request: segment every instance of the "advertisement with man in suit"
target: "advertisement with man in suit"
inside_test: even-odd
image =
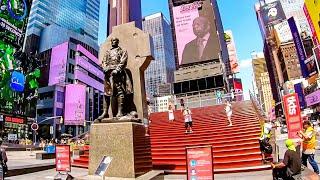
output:
[[[217,30],[214,21],[214,17],[213,8],[209,0],[203,1],[195,1],[195,2],[174,7],[173,9],[174,19],[174,23],[177,45],[179,61],[179,65],[185,65],[197,63],[210,60],[219,59],[220,47],[218,38],[217,34]]]

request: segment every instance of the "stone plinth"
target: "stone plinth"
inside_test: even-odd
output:
[[[91,126],[90,137],[90,144],[89,167],[89,175],[93,175],[101,160],[105,156],[110,156],[113,158],[111,163],[107,171],[106,175],[107,177],[130,178],[135,178],[148,172],[152,170],[152,166],[151,151],[150,141],[149,137],[145,137],[145,130],[143,125],[139,123],[125,122],[121,123],[96,123]]]

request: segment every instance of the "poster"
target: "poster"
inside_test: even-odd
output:
[[[214,176],[213,171],[212,151],[212,147],[210,146],[206,146],[204,147],[194,147],[186,148],[186,153],[187,159],[186,157],[187,163],[187,179],[190,180],[213,180]]]
[[[55,160],[56,167],[56,171],[61,172],[71,172],[71,163],[70,150],[70,146],[68,145],[56,145],[56,162]]]
[[[267,3],[267,4],[261,7],[261,17],[262,15],[264,25],[267,26],[276,24],[286,19],[286,17],[282,7],[280,1],[275,1],[273,2]]]
[[[298,95],[295,92],[294,94],[290,94],[283,97],[284,106],[284,110],[286,118],[287,127],[288,131],[288,138],[293,139],[299,138],[297,134],[297,132],[301,131],[302,129],[301,110],[300,108]]]

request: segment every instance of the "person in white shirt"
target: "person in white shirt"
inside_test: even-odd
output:
[[[173,106],[169,105],[168,110],[169,122],[173,122],[175,118],[174,116],[174,112],[172,107]]]
[[[232,106],[228,100],[225,108],[225,109],[227,117],[229,124],[228,126],[232,126],[231,115],[232,117]]]
[[[183,114],[185,122],[186,133],[192,133],[192,119],[191,114],[192,114],[190,109],[187,107],[188,108],[184,109]]]

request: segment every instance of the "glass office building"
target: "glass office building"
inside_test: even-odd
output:
[[[175,64],[173,44],[172,35],[170,24],[167,20],[162,13],[157,13],[152,15],[144,17],[142,25],[143,27],[143,31],[148,33],[151,35],[153,42],[154,59],[151,63],[147,69],[145,73],[145,83],[147,96],[151,97],[159,95],[159,85],[171,83],[174,81],[174,76]]]
[[[89,44],[97,43],[98,39],[99,22],[99,18],[100,0],[53,0],[34,0],[32,4],[29,20],[27,27],[27,38],[25,47],[27,52],[34,51],[38,51],[39,47],[36,45],[40,43],[40,37],[43,30],[52,25],[59,26],[59,27],[74,31],[76,33],[82,36],[92,42],[85,42]],[[51,36],[56,36],[58,39],[59,35],[58,34],[54,35]]]

